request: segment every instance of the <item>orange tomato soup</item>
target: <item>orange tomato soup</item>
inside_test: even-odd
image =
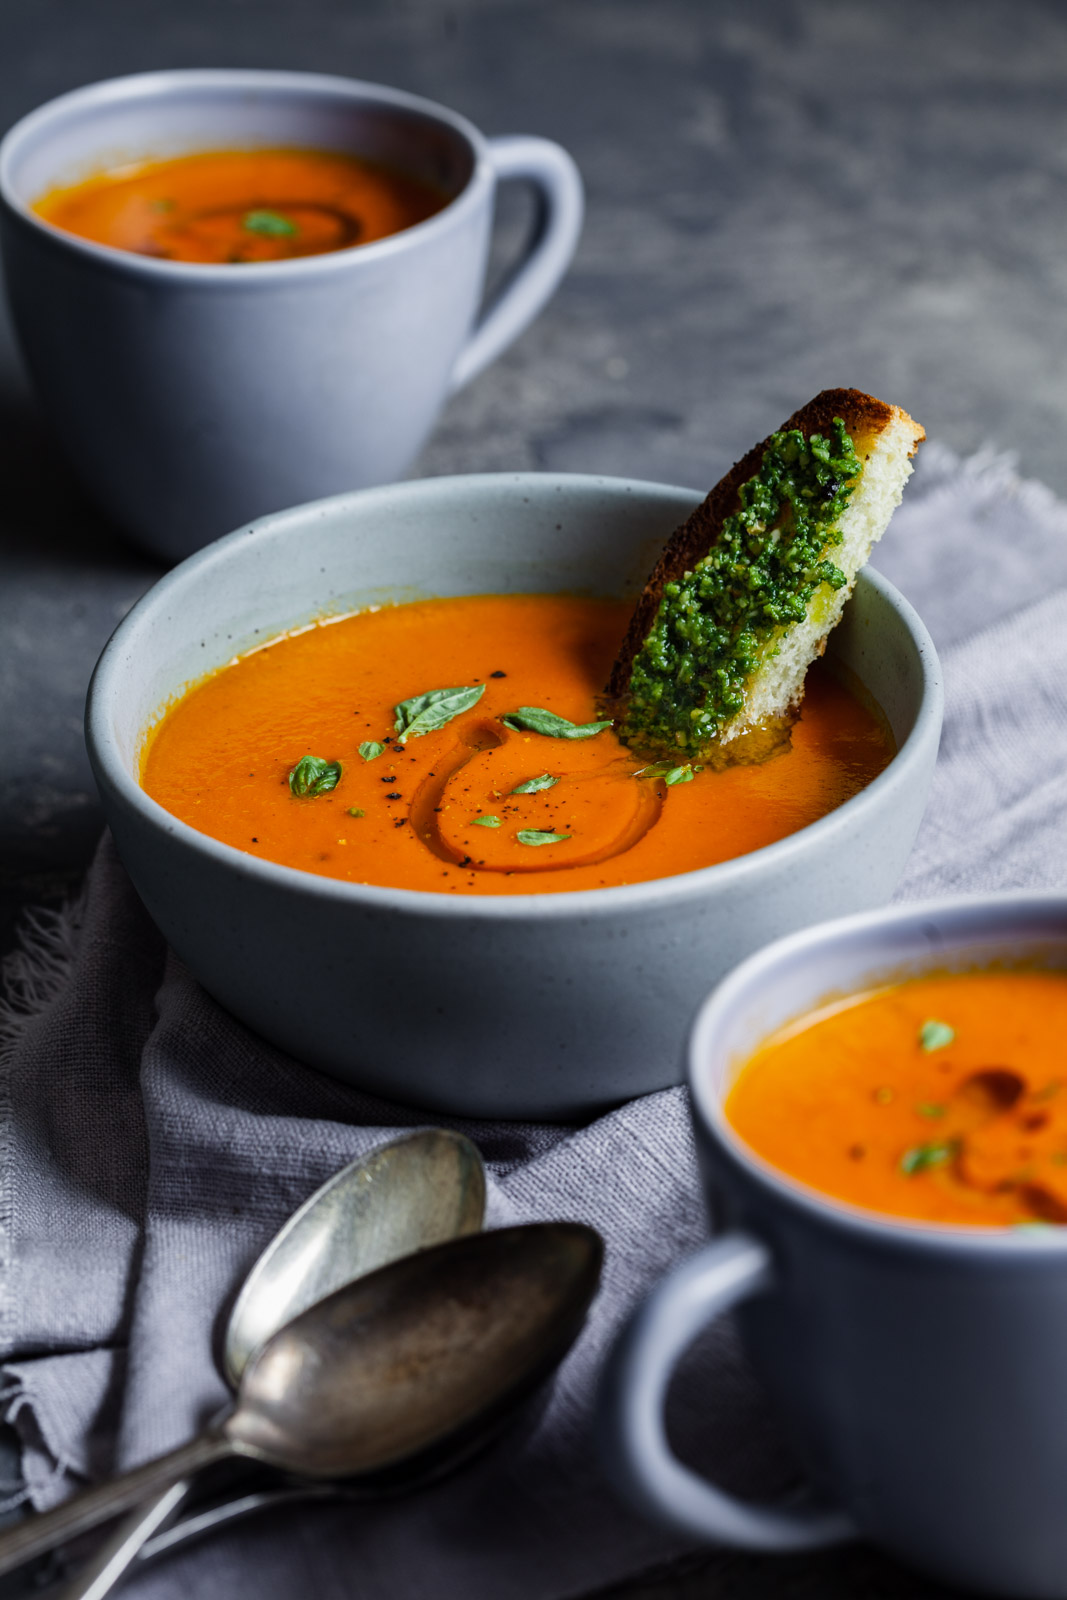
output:
[[[1063,1042],[1067,1035],[1067,973],[1032,970],[994,970],[926,977],[848,999],[802,1018],[770,1038],[742,1069],[725,1104],[729,1121],[749,1147],[784,1173],[827,1194],[880,1213],[938,1223],[985,1225],[1058,1224],[1067,1221],[1067,1073]]]
[[[449,202],[446,194],[407,174],[339,152],[305,149],[261,149],[199,153],[169,160],[145,162],[102,172],[76,185],[48,192],[33,207],[44,220],[83,238],[131,252],[183,262],[245,264],[327,253],[380,239],[427,219]]]
[[[888,763],[893,749],[881,723],[822,664],[813,669],[791,747],[762,765],[714,771],[647,764],[622,745],[599,712],[601,692],[630,615],[629,605],[548,594],[441,599],[369,611],[295,632],[238,659],[197,685],[166,714],[147,742],[142,785],[163,807],[205,833],[265,859],[347,881],[442,892],[493,895],[600,888],[680,874],[753,851],[812,822],[856,793]]]

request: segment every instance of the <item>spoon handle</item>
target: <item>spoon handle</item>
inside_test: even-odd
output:
[[[360,1503],[366,1497],[333,1480],[290,1487],[266,1488],[220,1502],[200,1511],[193,1511],[158,1532],[142,1546],[138,1554],[138,1569],[228,1526],[264,1511],[280,1511],[296,1506],[333,1501]]]
[[[221,1432],[207,1432],[177,1449],[109,1481],[79,1493],[62,1504],[0,1534],[0,1575],[5,1574],[24,1562],[138,1504],[159,1491],[234,1453],[231,1443]]]
[[[167,1527],[188,1496],[193,1480],[184,1478],[157,1494],[122,1520],[113,1534],[102,1543],[60,1595],[59,1600],[102,1600],[115,1589],[143,1549],[156,1533]]]

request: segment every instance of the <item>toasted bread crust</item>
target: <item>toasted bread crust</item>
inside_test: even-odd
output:
[[[635,657],[658,615],[665,584],[692,570],[719,539],[725,518],[739,509],[739,488],[759,471],[769,438],[755,446],[739,460],[670,538],[639,599],[607,685],[606,694],[616,701],[627,693]],[[911,455],[925,437],[924,431],[902,410],[855,389],[832,389],[821,392],[786,421],[778,431],[800,430],[806,437],[829,430],[835,418],[841,417],[859,455],[863,455],[865,445],[896,418],[911,423],[915,433]]]

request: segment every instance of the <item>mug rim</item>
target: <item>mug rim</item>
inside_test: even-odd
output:
[[[874,963],[878,934],[900,929],[914,937],[916,956],[929,951],[929,941],[922,937],[923,924],[936,917],[948,935],[934,959],[950,957],[953,947],[982,934],[1010,936],[1011,929],[1033,913],[1059,910],[1065,924],[1061,942],[1067,956],[1067,895],[1060,889],[1021,891],[1012,890],[914,901],[825,921],[775,940],[738,963],[706,997],[692,1024],[687,1051],[686,1077],[693,1117],[715,1146],[715,1153],[742,1171],[772,1205],[799,1214],[808,1222],[851,1236],[859,1243],[931,1254],[1017,1256],[1021,1249],[1061,1258],[1067,1250],[1067,1226],[1027,1231],[1003,1224],[940,1223],[875,1211],[820,1190],[788,1174],[754,1150],[740,1136],[725,1114],[724,1099],[711,1084],[711,1062],[718,1051],[717,1036],[731,1023],[736,1012],[747,1007],[754,987],[770,988],[779,969],[795,957],[814,950],[830,954],[838,943],[873,935],[871,956]]]
[[[82,85],[42,103],[15,122],[0,140],[0,201],[18,221],[52,244],[70,250],[90,263],[127,275],[198,287],[245,288],[252,284],[276,285],[302,275],[323,275],[352,268],[354,261],[378,261],[451,228],[477,206],[494,177],[487,139],[466,117],[435,101],[386,85],[340,75],[278,69],[229,68],[176,68],[116,76]],[[83,238],[41,217],[16,189],[13,172],[23,144],[41,130],[87,107],[140,101],[159,104],[195,87],[219,90],[303,91],[309,99],[344,98],[422,116],[442,124],[465,141],[472,157],[472,170],[462,189],[432,216],[369,243],[281,261],[246,263],[255,273],[235,272],[232,264],[164,260]]]
[[[354,491],[269,514],[203,547],[164,575],[130,609],[107,642],[91,677],[86,706],[86,737],[91,759],[118,799],[156,829],[161,828],[184,847],[211,857],[219,869],[246,873],[272,888],[423,917],[470,918],[507,922],[522,919],[549,923],[576,915],[613,917],[623,912],[652,911],[721,888],[747,884],[756,892],[768,871],[789,871],[789,862],[851,823],[860,814],[883,803],[883,792],[912,783],[931,739],[939,739],[943,700],[940,666],[934,645],[920,617],[895,587],[868,565],[861,575],[901,618],[923,667],[913,724],[885,769],[852,798],[795,832],[749,853],[684,873],[612,887],[509,895],[454,895],[323,877],[248,854],[191,827],[154,801],[129,772],[111,728],[111,712],[125,669],[123,656],[154,611],[177,599],[190,578],[227,561],[250,538],[290,538],[301,525],[354,503],[362,507],[431,501],[442,496],[490,494],[502,485],[545,499],[562,487],[575,494],[616,498],[639,495],[651,505],[673,506],[683,517],[702,497],[700,491],[641,480],[566,473],[503,473],[434,477]]]

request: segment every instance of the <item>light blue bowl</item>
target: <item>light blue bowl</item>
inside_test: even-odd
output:
[[[387,601],[483,592],[571,591],[636,597],[665,540],[701,498],[691,490],[615,479],[526,474],[445,478],[365,490],[276,514],[208,546],[160,581],[122,621],[100,659],[89,692],[86,729],[90,758],[119,851],[147,908],[175,949],[214,997],[257,1032],[305,1062],[380,1095],[449,1113],[490,1117],[569,1119],[681,1081],[687,1028],[704,994],[738,960],[784,932],[886,902],[899,878],[926,803],[943,715],[939,666],[930,638],[912,607],[877,573],[863,574],[829,647],[883,707],[899,748],[888,768],[856,797],[802,831],[740,859],[657,881],[600,890],[480,898],[349,884],[263,861],[197,832],[147,797],[137,779],[142,732],[170,697],[235,654],[320,613]]]

